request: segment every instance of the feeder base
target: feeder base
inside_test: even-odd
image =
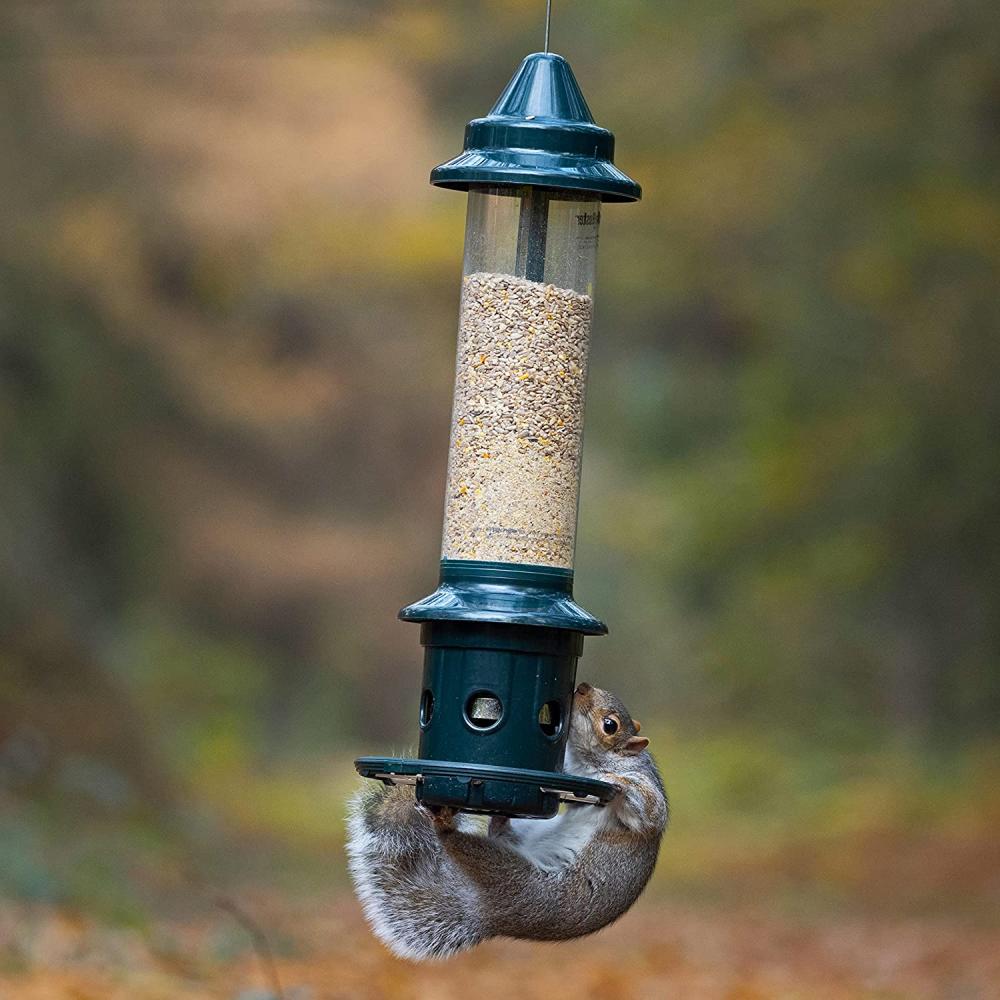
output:
[[[617,794],[614,785],[597,780],[561,773],[446,761],[376,757],[362,757],[355,760],[355,766],[360,776],[380,780],[387,784],[413,784],[418,801],[431,805],[451,807],[465,812],[523,817],[545,818],[555,815],[561,801],[604,806]]]

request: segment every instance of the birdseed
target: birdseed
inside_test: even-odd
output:
[[[575,542],[586,374],[593,299],[572,290],[501,274],[477,273],[464,277],[462,298],[443,543],[444,558],[484,560],[572,568]]]

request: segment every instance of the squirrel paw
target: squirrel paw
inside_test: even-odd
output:
[[[437,832],[449,832],[455,829],[455,819],[457,812],[454,808],[416,803],[415,807],[422,815],[426,817]]]
[[[432,807],[431,811],[432,815],[432,822],[435,829],[438,833],[447,833],[452,832],[456,829],[455,818],[457,814],[456,810],[450,807]]]
[[[488,832],[488,837],[498,837],[503,836],[510,831],[510,818],[502,815],[495,815],[490,818]]]
[[[617,795],[622,795],[625,791],[625,787],[619,779],[617,775],[609,773],[603,773],[599,775],[599,779],[604,782],[611,785],[615,788]]]

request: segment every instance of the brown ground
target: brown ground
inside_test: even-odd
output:
[[[286,1000],[347,1000],[351,998],[399,998],[403,1000],[455,1000],[466,997],[538,997],[723,998],[953,998],[959,1000],[1000,997],[1000,932],[994,927],[938,918],[787,914],[656,899],[645,900],[615,926],[589,939],[556,946],[496,941],[451,962],[417,965],[393,959],[367,932],[354,899],[343,897],[296,907],[258,899],[240,904],[266,932],[278,955],[276,969]],[[17,905],[0,910],[0,939],[5,964],[0,969],[0,1000],[264,1000],[273,996],[262,957],[248,946],[249,934],[223,912],[194,921],[160,923],[145,931],[112,930],[63,912]]]

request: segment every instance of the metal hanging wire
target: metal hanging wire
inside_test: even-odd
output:
[[[544,52],[548,54],[550,47],[549,43],[550,35],[551,11],[552,7],[552,0],[546,0],[546,13],[544,37]]]

